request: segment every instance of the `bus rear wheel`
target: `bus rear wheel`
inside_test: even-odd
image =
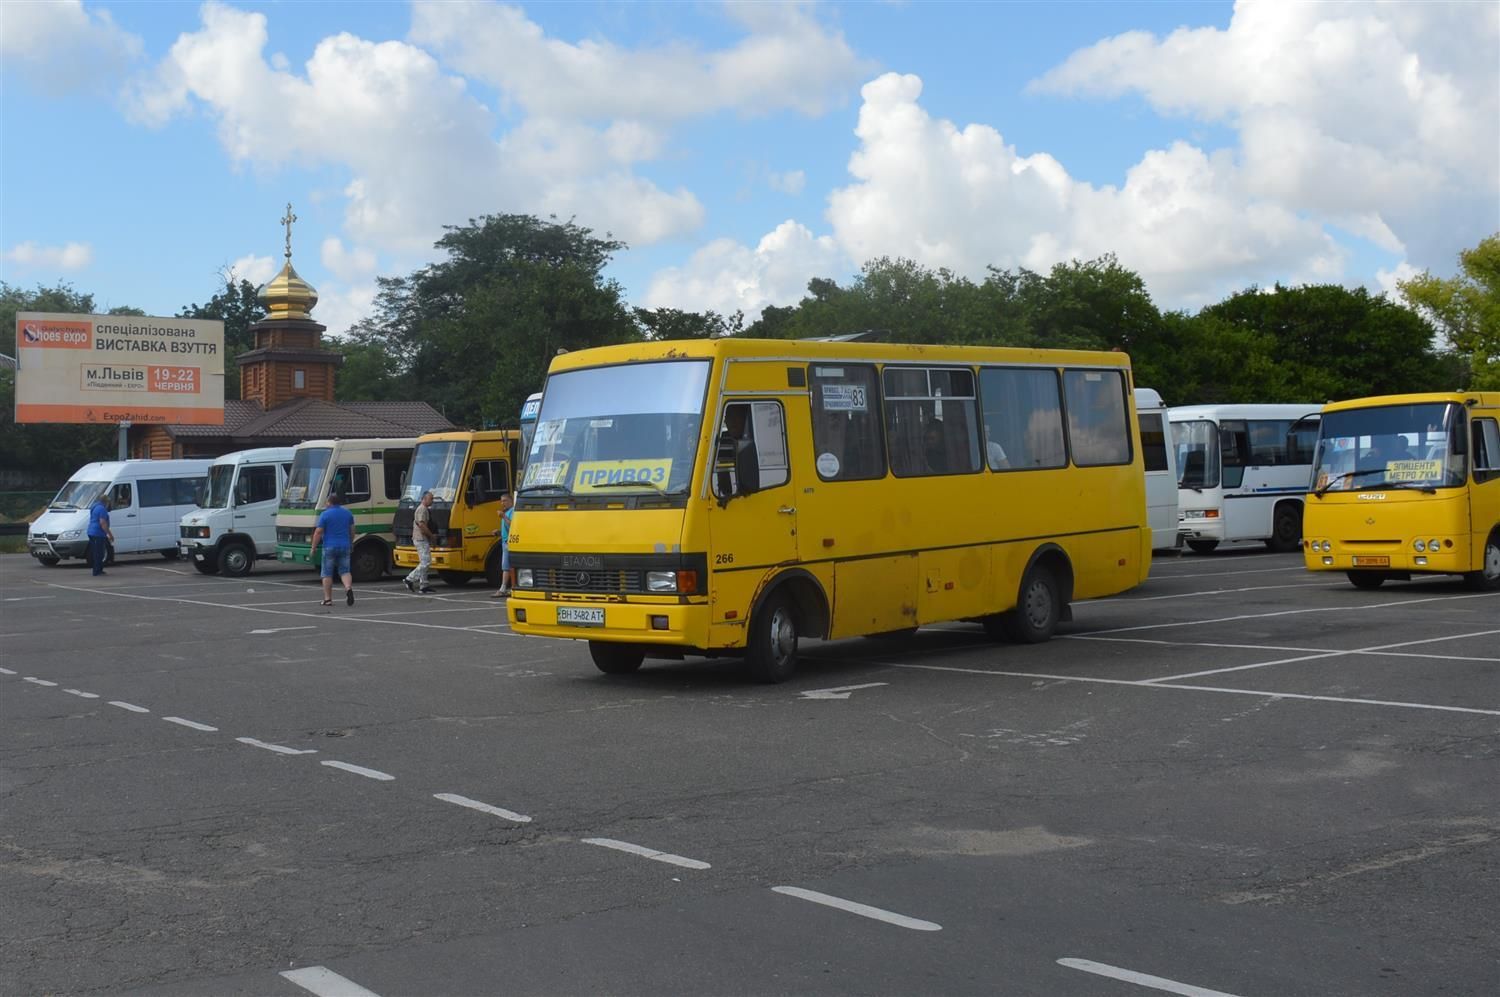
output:
[[[1382,573],[1369,571],[1347,571],[1346,575],[1350,583],[1358,589],[1367,590],[1377,589],[1385,582],[1386,578]]]
[[[1486,542],[1483,552],[1483,557],[1480,570],[1464,574],[1465,585],[1472,590],[1481,591],[1500,590],[1500,530],[1491,533]]]
[[[745,659],[750,675],[758,682],[773,684],[785,681],[795,670],[798,646],[798,637],[796,621],[790,602],[784,595],[772,595],[753,616],[750,624]]]
[[[1271,537],[1266,540],[1266,546],[1270,551],[1278,553],[1289,553],[1300,549],[1302,533],[1302,510],[1296,503],[1284,503],[1276,508],[1273,521],[1273,532]]]
[[[1054,572],[1043,564],[1033,564],[1023,578],[1015,609],[1001,616],[1001,625],[1006,635],[1018,643],[1041,643],[1051,638],[1062,615],[1062,596]]]
[[[644,651],[631,645],[596,641],[590,641],[588,645],[591,657],[598,670],[605,674],[616,675],[633,673],[640,668],[644,660]]]
[[[1214,540],[1200,540],[1190,539],[1186,541],[1188,547],[1196,553],[1205,554],[1212,552],[1218,547],[1220,541]]]

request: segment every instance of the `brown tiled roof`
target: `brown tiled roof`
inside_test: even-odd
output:
[[[310,398],[303,398],[278,406],[266,413],[256,401],[226,400],[224,426],[171,425],[164,427],[172,437],[227,438],[243,444],[297,442],[307,439],[405,437],[454,428],[450,422],[425,402],[353,402],[338,404]]]

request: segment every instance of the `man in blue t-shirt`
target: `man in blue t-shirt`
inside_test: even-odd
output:
[[[108,555],[108,546],[113,540],[109,517],[109,502],[105,495],[101,494],[90,507],[87,532],[88,546],[88,559],[94,576],[105,575],[104,568]]]
[[[322,545],[321,581],[323,594],[322,606],[332,606],[332,577],[338,573],[345,590],[347,606],[355,604],[350,561],[355,530],[354,515],[343,507],[341,498],[336,492],[329,495],[327,506],[318,517],[312,539],[313,549]]]

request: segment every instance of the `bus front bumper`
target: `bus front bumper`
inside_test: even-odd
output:
[[[462,549],[433,546],[431,550],[431,567],[436,570],[459,571],[473,571],[474,569],[465,567]],[[416,546],[396,546],[394,556],[394,562],[399,568],[415,568],[419,561]]]
[[[556,600],[517,594],[507,604],[507,616],[514,632],[526,635],[623,643],[658,645],[692,651],[708,647],[708,604],[651,603]]]
[[[1367,571],[1398,574],[1461,574],[1468,570],[1467,546],[1469,537],[1442,537],[1437,550],[1415,551],[1411,542],[1392,544],[1360,544],[1357,548],[1321,537],[1308,537],[1303,542],[1304,564],[1309,571]]]
[[[276,550],[276,559],[279,563],[288,564],[297,564],[312,567],[318,567],[320,562],[316,555],[316,550],[310,546],[294,544],[278,544]]]
[[[1224,521],[1218,510],[1210,510],[1214,515],[1188,515],[1192,510],[1187,510],[1179,514],[1178,531],[1182,540],[1207,540],[1222,541],[1225,535]]]

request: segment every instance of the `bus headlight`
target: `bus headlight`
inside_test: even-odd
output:
[[[679,570],[675,571],[647,571],[645,579],[646,591],[650,593],[667,593],[689,595],[697,592],[698,573],[694,570]]]
[[[1422,539],[1417,539],[1413,545],[1414,550],[1418,552],[1424,552],[1427,548],[1426,544]]]
[[[1439,540],[1436,537],[1428,540],[1428,549],[1432,552],[1436,552],[1440,546]]]
[[[516,571],[516,586],[522,588],[532,588],[534,584],[534,578],[533,569],[521,568]]]
[[[60,533],[60,539],[77,539],[83,535],[83,530],[68,530]]]

